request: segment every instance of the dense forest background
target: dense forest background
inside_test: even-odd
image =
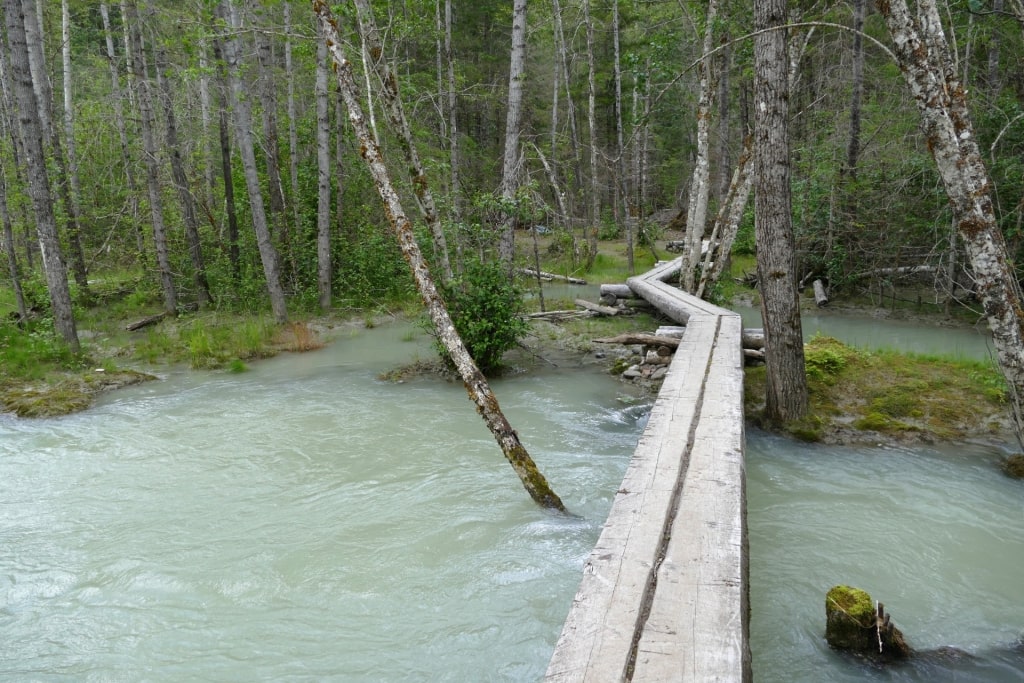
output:
[[[108,273],[142,272],[141,285],[167,307],[193,305],[265,310],[269,277],[278,277],[289,308],[305,310],[408,296],[412,283],[325,65],[310,3],[189,0],[112,3],[72,0],[4,2],[27,7],[26,26],[36,90],[57,229],[76,305],[89,303],[91,282]],[[373,3],[385,61],[394,69],[455,269],[475,257],[494,258],[506,220],[523,229],[543,225],[568,271],[585,271],[600,255],[602,241],[624,237],[639,247],[685,222],[700,145],[700,120],[708,123],[708,225],[722,202],[753,121],[753,18],[750,3],[720,2],[708,26],[709,3],[561,0],[508,3],[405,0]],[[910,274],[928,279],[937,303],[970,299],[971,279],[939,176],[919,131],[920,116],[890,53],[887,27],[870,2],[790,2],[790,121],[794,227],[800,274],[823,277],[836,295],[877,290],[893,278]],[[1012,259],[1020,255],[1024,222],[1024,8],[1018,0],[971,0],[940,5],[993,183],[995,210]],[[9,282],[20,282],[29,306],[46,306],[47,294],[29,174],[26,169],[9,36],[4,37],[0,101],[0,199]],[[414,194],[398,140],[384,120],[378,76],[361,62],[372,53],[361,39],[353,6],[334,5],[346,51],[363,81],[364,107],[410,205]],[[527,8],[518,157],[513,159],[514,192],[508,192],[507,141],[514,9]],[[736,251],[753,251],[752,202],[740,230]],[[434,262],[440,257],[424,226],[423,249]],[[267,253],[273,254],[278,274],[267,269]]]

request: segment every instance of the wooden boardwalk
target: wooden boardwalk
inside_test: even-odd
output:
[[[748,560],[745,513],[742,324],[739,315],[704,302],[662,282],[673,273],[673,261],[627,282],[630,288],[686,328],[596,546],[585,565],[581,583],[543,680],[549,683],[616,681],[733,681],[740,683],[752,680],[749,645]]]

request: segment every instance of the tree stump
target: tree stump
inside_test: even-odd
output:
[[[883,660],[903,659],[909,656],[911,651],[902,634],[891,622],[890,615],[886,614],[881,603],[875,604],[869,594],[862,590],[847,586],[839,585],[832,588],[826,596],[826,639],[831,647]]]

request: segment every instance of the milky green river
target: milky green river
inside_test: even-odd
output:
[[[390,325],[343,337],[321,352],[272,358],[239,375],[168,370],[158,382],[114,392],[85,414],[28,422],[0,416],[0,681],[536,681],[542,676],[593,544],[642,428],[644,409],[627,405],[628,389],[593,367],[541,365],[493,384],[503,408],[572,515],[551,514],[532,504],[459,385],[431,379],[392,384],[377,380],[378,373],[432,352],[422,338],[409,342],[409,327]],[[1024,633],[1021,587],[1024,563],[1024,487],[991,472],[997,450],[840,450],[806,447],[752,432],[748,437],[754,665],[756,681],[945,680],[918,669],[881,673],[835,656],[821,641],[824,593],[833,582],[853,582],[882,598],[915,646],[956,645],[982,654],[996,648],[985,666],[1012,681],[1024,680],[1024,665],[999,648]]]

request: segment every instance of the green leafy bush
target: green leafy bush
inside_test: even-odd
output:
[[[480,369],[486,374],[500,367],[502,357],[506,351],[514,347],[525,334],[529,326],[523,317],[522,297],[519,288],[511,281],[501,265],[497,263],[477,263],[468,264],[460,278],[441,288],[441,293],[457,331]],[[434,342],[441,356],[451,362],[439,339]]]

